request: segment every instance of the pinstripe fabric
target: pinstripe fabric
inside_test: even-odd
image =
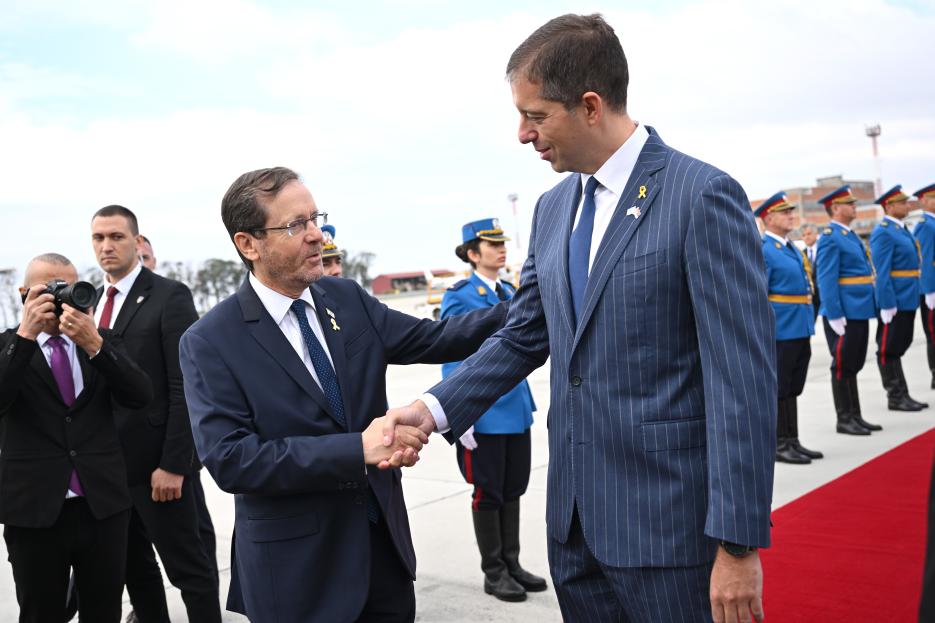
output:
[[[579,175],[570,175],[539,199],[533,221],[529,253],[506,325],[456,371],[430,391],[442,404],[456,439],[496,399],[551,356],[547,522],[551,539],[566,541],[573,508],[577,506],[586,542],[599,562],[615,567],[700,565],[712,560],[718,539],[756,546],[769,545],[769,513],[772,490],[776,400],[774,317],[769,304],[760,241],[743,189],[725,173],[667,147],[653,129],[595,257],[577,330],[573,320],[567,273],[567,251],[574,210],[580,197]],[[633,205],[641,208],[639,219],[625,214]]]

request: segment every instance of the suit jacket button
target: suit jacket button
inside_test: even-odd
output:
[[[72,419],[70,416],[66,416],[65,418],[65,422],[67,423],[71,423]]]
[[[75,457],[77,454],[78,453],[74,450],[70,450],[69,453],[69,454],[71,457]]]
[[[578,376],[573,376],[571,379],[571,385],[575,387],[579,387],[582,383],[582,379]]]

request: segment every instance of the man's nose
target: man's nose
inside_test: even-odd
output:
[[[528,126],[528,120],[522,119],[519,124],[518,139],[523,145],[535,141],[537,137],[537,132]]]

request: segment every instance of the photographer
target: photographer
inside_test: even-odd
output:
[[[146,374],[119,349],[109,331],[96,330],[91,308],[77,309],[90,286],[65,287],[78,281],[76,269],[66,257],[51,253],[38,256],[27,267],[23,289],[24,307],[21,325],[0,335],[0,514],[21,612],[19,622],[58,623],[64,619],[69,567],[73,567],[81,596],[80,617],[87,622],[116,623],[120,620],[130,502],[125,470],[110,401],[136,408],[152,400],[151,384]]]

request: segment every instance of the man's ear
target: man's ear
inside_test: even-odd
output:
[[[586,119],[589,125],[595,125],[601,120],[604,110],[604,104],[600,95],[592,91],[582,94],[581,102],[584,109]]]
[[[243,232],[237,232],[233,239],[236,246],[241,255],[253,263],[258,259],[259,255],[257,248],[257,238],[250,234]]]

